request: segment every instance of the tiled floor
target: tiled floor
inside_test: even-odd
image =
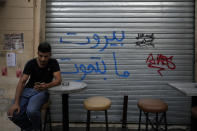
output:
[[[116,128],[112,127],[114,128],[109,128],[109,131],[137,131],[139,130],[133,129],[128,129]],[[84,131],[87,130],[83,127],[72,127],[71,126],[70,131]],[[89,130],[91,131],[106,131],[105,128],[94,127]],[[53,131],[62,131],[62,130],[61,126],[53,126],[53,129],[52,127]],[[167,131],[187,131],[189,130],[181,129],[170,129]],[[146,130],[142,130],[140,131],[144,131]],[[152,131],[154,130],[150,130],[148,131]],[[162,131],[164,130],[160,130],[158,131]],[[48,129],[47,131],[49,131]]]

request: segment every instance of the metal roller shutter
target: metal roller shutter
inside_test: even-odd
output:
[[[72,80],[84,81],[88,84],[88,88],[82,92],[70,95],[70,122],[84,122],[86,119],[86,112],[83,106],[83,100],[91,96],[100,95],[108,97],[112,100],[112,106],[109,112],[109,122],[118,123],[121,121],[123,97],[125,95],[129,95],[128,112],[128,123],[137,123],[139,112],[137,106],[137,101],[142,98],[152,97],[153,98],[160,98],[168,103],[169,107],[167,114],[168,123],[179,124],[190,123],[190,112],[191,98],[185,96],[168,86],[168,82],[175,82],[179,81],[192,82],[194,77],[193,75],[194,69],[194,0],[98,0],[47,0],[46,33],[46,40],[51,43],[53,49],[52,52],[54,58],[58,59],[61,67],[62,76],[65,81]],[[52,113],[53,121],[61,121],[62,117],[61,108],[61,96],[51,93],[52,103]],[[103,112],[96,112],[92,114],[92,120],[100,122],[104,120]]]

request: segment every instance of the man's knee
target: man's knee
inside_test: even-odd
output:
[[[26,112],[28,117],[39,117],[40,115],[40,110],[35,109],[31,108],[27,108]]]
[[[24,114],[20,113],[19,114],[16,110],[14,113],[13,111],[13,115],[14,116],[10,117],[10,120],[14,121],[21,120],[24,116]]]

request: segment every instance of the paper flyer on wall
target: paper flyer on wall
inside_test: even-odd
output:
[[[6,50],[23,50],[24,48],[24,37],[23,35],[25,34],[21,33],[13,33],[11,34],[4,34],[4,45],[3,49]]]
[[[12,52],[11,53],[7,53],[6,55],[6,59],[7,65],[8,67],[12,67],[16,66],[16,54]]]

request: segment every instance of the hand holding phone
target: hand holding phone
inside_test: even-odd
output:
[[[40,85],[42,83],[38,82],[35,82],[35,85]]]
[[[40,83],[42,82],[35,82],[34,89],[38,90],[39,91],[45,90],[46,88],[45,82]]]

